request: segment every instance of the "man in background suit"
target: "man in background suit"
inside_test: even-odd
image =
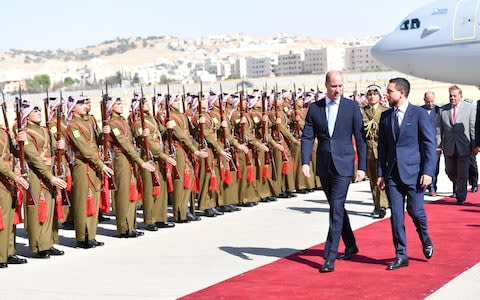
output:
[[[440,107],[435,104],[435,93],[432,91],[426,91],[424,95],[424,101],[425,105],[420,106],[426,110],[434,130],[435,134],[435,144],[437,148],[436,151],[437,156],[436,161],[435,175],[432,178],[432,182],[428,188],[427,188],[429,192],[429,196],[436,196],[437,188],[437,180],[439,172],[440,161],[440,157],[442,152],[441,147],[441,141],[440,118]]]
[[[326,97],[310,105],[307,114],[301,141],[302,173],[308,178],[310,174],[310,162],[313,145],[315,138],[319,141],[316,153],[317,160],[316,165],[317,175],[319,176],[330,207],[329,216],[329,230],[323,256],[325,261],[319,272],[334,272],[334,265],[338,252],[339,241],[341,236],[346,247],[345,252],[340,258],[347,260],[357,253],[358,249],[344,205],[349,185],[354,174],[354,151],[352,143],[352,135],[355,139],[358,153],[358,168],[356,181],[361,181],[365,178],[366,162],[366,143],[363,134],[363,123],[360,109],[355,102],[342,97],[343,87],[343,75],[337,71],[331,71],[326,74]]]
[[[461,205],[465,203],[467,192],[467,180],[470,156],[475,150],[475,127],[476,111],[473,105],[463,102],[462,90],[458,86],[454,85],[449,88],[450,103],[442,107],[441,118],[442,149],[445,156],[446,173],[456,188],[455,192],[457,204]]]
[[[408,99],[410,88],[409,82],[403,78],[395,78],[390,80],[387,89],[389,101],[393,108],[383,113],[380,121],[378,145],[378,188],[386,190],[392,215],[391,222],[393,241],[396,252],[396,260],[388,266],[386,270],[393,270],[408,266],[408,258],[406,248],[406,237],[404,223],[404,214],[405,198],[407,201],[407,212],[411,217],[421,240],[425,257],[429,260],[433,254],[433,245],[428,233],[426,214],[424,208],[424,190],[431,184],[435,166],[435,135],[426,111],[419,107],[409,104]]]

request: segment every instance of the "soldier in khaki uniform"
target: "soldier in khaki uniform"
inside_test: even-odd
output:
[[[216,208],[222,205],[222,201],[219,186],[221,179],[219,161],[221,156],[227,160],[231,160],[231,155],[224,150],[222,145],[218,141],[216,133],[220,125],[220,120],[210,117],[206,110],[213,106],[214,99],[216,98],[216,94],[210,94],[209,98],[204,98],[199,102],[201,110],[200,117],[196,114],[192,120],[194,125],[197,129],[197,137],[200,137],[200,126],[203,126],[203,135],[204,141],[198,140],[198,143],[207,146],[206,151],[208,151],[208,158],[204,159],[200,161],[200,177],[199,181],[200,185],[200,190],[198,195],[199,209],[204,211],[204,215],[208,217],[214,217],[218,215],[223,215],[223,212]]]
[[[271,148],[279,147],[279,144],[271,137],[270,130],[270,122],[268,114],[268,104],[266,99],[262,100],[265,95],[261,96],[259,92],[254,97],[250,98],[249,106],[253,108],[251,113],[255,126],[255,134],[257,139],[262,142],[265,147],[268,147],[269,151],[258,151],[256,157],[258,171],[257,186],[262,202],[276,201],[275,195],[274,183],[273,178],[276,176],[274,167],[274,163]],[[265,101],[265,114],[262,113],[262,105]],[[268,155],[269,164],[266,164]]]
[[[96,237],[102,173],[109,177],[113,175],[113,170],[104,164],[100,157],[97,141],[95,138],[95,129],[89,120],[85,118],[87,112],[85,102],[87,98],[83,97],[69,97],[68,102],[67,120],[68,120],[67,140],[72,149],[74,157],[74,161],[72,170],[73,184],[71,201],[73,205],[74,217],[77,245],[82,248],[92,248],[98,246],[103,246],[103,242],[96,241]],[[109,127],[105,126],[103,134],[110,134]]]
[[[374,203],[374,209],[371,215],[374,218],[383,218],[386,214],[386,210],[388,207],[388,202],[385,191],[380,190],[377,186],[377,168],[378,154],[377,150],[378,130],[378,126],[382,112],[383,112],[389,109],[380,104],[380,100],[382,96],[382,88],[374,84],[367,87],[366,95],[368,104],[360,109],[361,111],[363,119],[365,136],[367,141],[367,170],[366,175],[369,177],[371,190]]]
[[[209,113],[214,124],[219,123],[216,134],[223,145],[225,150],[231,155],[232,159],[228,160],[224,158],[221,158],[221,167],[220,171],[221,182],[219,183],[222,197],[220,209],[224,212],[231,212],[240,210],[238,206],[238,178],[237,176],[238,160],[234,153],[245,150],[235,138],[232,131],[232,126],[227,116],[230,112],[225,106],[227,95],[222,95],[213,99],[214,102],[213,107]],[[223,117],[220,113],[220,105],[223,105]],[[222,101],[219,100],[223,97]]]
[[[140,113],[139,114],[140,103],[140,99],[132,99],[132,113],[130,118],[133,123],[134,134],[137,141],[137,145],[141,148],[142,158],[146,160],[146,151],[143,145],[143,139],[147,139],[148,147],[151,154],[150,158],[156,161],[155,165],[159,183],[159,187],[153,187],[152,172],[145,170],[141,170],[141,176],[143,191],[143,212],[144,222],[147,230],[156,231],[160,228],[171,228],[176,225],[168,221],[167,215],[168,207],[168,195],[165,168],[166,170],[166,163],[174,167],[177,165],[175,159],[171,157],[164,152],[165,146],[161,138],[160,130],[157,122],[150,113],[150,107],[144,104],[143,109],[145,128],[142,128]],[[161,163],[161,169],[158,168]]]
[[[131,129],[126,119],[121,115],[123,112],[123,105],[120,98],[115,99],[111,98],[107,103],[107,115],[111,117],[109,122],[111,129],[112,142],[111,145],[113,150],[114,158],[113,165],[114,163],[116,189],[114,193],[117,231],[121,237],[128,238],[135,238],[144,234],[136,230],[136,202],[138,198],[137,183],[134,174],[132,170],[135,163],[142,168],[150,172],[156,171],[155,166],[150,162],[145,162],[134,147]]]
[[[12,193],[16,194],[15,184],[21,186],[25,190],[29,188],[29,183],[23,178],[15,174],[12,170],[12,160],[11,147],[13,147],[8,136],[6,129],[0,127],[0,268],[7,268],[9,264],[17,264],[26,263],[27,261],[15,255],[15,229],[13,223],[13,218],[14,212],[12,200]],[[25,140],[25,134],[23,134],[22,140]]]
[[[174,180],[173,199],[173,210],[175,222],[181,223],[200,220],[200,217],[191,214],[188,210],[188,204],[192,199],[192,189],[195,178],[195,171],[192,163],[189,154],[197,159],[203,159],[209,156],[206,151],[200,150],[193,144],[189,128],[189,121],[184,113],[180,113],[180,100],[178,96],[169,100],[170,108],[170,119],[166,124],[168,128],[172,129],[173,135],[173,139],[176,152],[176,156],[177,168],[180,178]]]
[[[56,222],[54,222],[55,202],[51,192],[54,188],[58,188],[62,189],[66,188],[66,182],[60,178],[52,175],[52,149],[49,134],[46,128],[40,126],[42,118],[40,108],[32,104],[23,102],[22,107],[22,129],[26,132],[27,138],[24,143],[25,157],[28,162],[30,168],[29,177],[29,181],[31,189],[31,194],[36,203],[35,205],[28,205],[28,201],[24,201],[25,213],[25,226],[29,241],[29,247],[33,258],[48,258],[52,255],[63,255],[64,252],[53,247],[54,238],[57,234]],[[56,144],[59,149],[63,149],[65,145],[64,140]]]
[[[255,137],[255,123],[250,113],[245,112],[248,104],[248,96],[242,101],[242,105],[238,100],[238,106],[232,117],[235,124],[235,130],[236,136],[239,140],[240,144],[248,147],[248,152],[239,152],[238,158],[239,158],[240,171],[239,190],[239,201],[242,205],[251,207],[257,205],[261,198],[259,192],[258,194],[256,177],[257,171],[257,166],[255,162],[254,152],[258,150],[263,151],[269,151],[268,147]],[[242,118],[242,110],[244,112]]]

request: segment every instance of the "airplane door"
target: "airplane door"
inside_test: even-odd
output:
[[[478,11],[480,0],[458,0],[455,9],[452,33],[453,33],[452,37],[454,41],[463,40],[472,40],[476,38],[477,34],[477,19]]]

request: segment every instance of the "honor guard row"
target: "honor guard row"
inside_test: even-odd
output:
[[[202,216],[211,217],[240,210],[239,206],[254,206],[259,202],[274,201],[278,198],[296,197],[295,193],[306,193],[321,187],[317,176],[304,177],[300,170],[300,139],[308,105],[319,99],[319,92],[297,90],[266,93],[257,89],[248,95],[245,90],[232,94],[223,93],[220,86],[220,93],[192,94],[171,95],[169,89],[164,95],[155,93],[148,104],[142,90],[126,103],[119,98],[111,97],[106,89],[101,101],[101,127],[91,112],[90,98],[83,96],[71,96],[66,99],[46,96],[43,108],[21,98],[21,93],[15,100],[16,122],[10,130],[4,100],[3,107],[5,127],[0,132],[0,150],[2,154],[0,165],[0,268],[27,261],[15,255],[15,226],[24,222],[32,258],[43,258],[65,254],[54,246],[58,241],[58,228],[72,227],[75,231],[76,246],[82,248],[92,248],[104,245],[96,237],[100,213],[114,213],[119,237],[134,238],[144,234],[137,230],[137,208],[143,208],[143,228],[152,231],[175,226],[171,221],[182,223],[201,220],[198,211]],[[310,171],[315,174],[315,158],[313,153]],[[125,104],[129,106],[129,116],[123,117]],[[170,221],[167,212],[170,203],[173,215]]]

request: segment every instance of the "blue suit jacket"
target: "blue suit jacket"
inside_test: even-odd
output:
[[[393,167],[397,165],[399,175],[402,182],[409,185],[417,184],[420,176],[425,174],[433,177],[435,173],[436,159],[436,152],[435,134],[427,113],[424,109],[409,103],[400,127],[398,139],[395,139],[392,126],[393,108],[382,113],[379,126],[378,143],[378,176],[386,179],[391,175]]]
[[[302,164],[309,164],[313,147],[313,142],[316,137],[318,141],[318,145],[316,153],[316,173],[320,176],[328,173],[328,161],[327,157],[331,155],[333,163],[340,176],[353,176],[354,170],[354,151],[352,143],[352,136],[356,137],[355,138],[358,156],[358,170],[366,170],[366,159],[367,149],[363,131],[363,122],[360,110],[356,102],[342,97],[340,100],[337,117],[332,137],[330,137],[328,130],[328,123],[326,117],[326,99],[324,98],[310,105],[306,116],[305,123],[301,140],[301,146]]]

